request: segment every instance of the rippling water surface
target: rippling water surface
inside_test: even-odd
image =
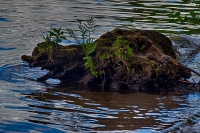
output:
[[[23,132],[37,133],[46,132],[50,133],[75,132],[88,132],[92,131],[113,132],[161,132],[159,131],[167,132],[172,131],[184,123],[189,119],[194,119],[195,124],[179,128],[177,132],[200,132],[200,92],[192,93],[181,95],[169,94],[171,95],[160,95],[141,93],[117,92],[110,92],[94,91],[74,85],[62,86],[58,86],[59,80],[51,79],[44,83],[39,83],[34,80],[47,72],[45,70],[41,71],[40,68],[29,69],[28,64],[21,61],[20,57],[24,54],[31,54],[32,50],[39,42],[43,41],[40,32],[49,30],[51,26],[77,29],[77,24],[75,23],[77,19],[85,19],[92,15],[95,19],[96,23],[94,38],[98,38],[102,33],[117,28],[129,28],[150,29],[159,31],[169,36],[174,35],[187,34],[192,37],[194,36],[199,39],[199,31],[200,26],[188,23],[181,24],[169,19],[168,15],[173,9],[181,11],[183,14],[187,14],[191,10],[199,11],[198,5],[194,3],[183,0],[165,0],[155,1],[139,0],[135,1],[121,0],[40,0],[1,0],[0,3],[0,132],[4,133]],[[185,64],[199,72],[199,64],[200,56],[198,55]],[[196,81],[200,81],[195,74],[192,78]]]

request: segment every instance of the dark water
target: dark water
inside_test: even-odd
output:
[[[60,81],[53,79],[48,80],[46,83],[39,83],[34,80],[47,72],[39,70],[41,68],[29,69],[27,62],[22,62],[20,58],[22,54],[30,54],[36,44],[42,41],[40,31],[47,31],[52,26],[54,27],[77,28],[76,19],[85,19],[90,16],[94,17],[97,25],[95,32],[94,38],[98,38],[102,34],[107,31],[117,28],[133,28],[157,30],[168,36],[186,34],[190,36],[190,40],[195,40],[198,45],[199,35],[199,25],[187,23],[181,24],[168,19],[168,15],[173,9],[177,9],[186,15],[191,10],[199,11],[198,5],[192,2],[178,0],[174,1],[165,0],[161,1],[152,1],[140,0],[136,1],[120,0],[65,0],[45,0],[41,1],[37,0],[1,0],[0,3],[0,133],[44,133],[85,132],[136,132],[140,133],[163,132],[171,132],[180,127],[176,132],[200,132],[200,93],[160,95],[143,93],[113,92],[94,91],[75,85],[61,86],[57,85]],[[200,55],[198,54],[185,64],[199,72],[200,67],[199,63],[200,59]],[[183,126],[191,117],[195,123],[191,125]],[[194,75],[191,80],[199,81],[199,77]]]

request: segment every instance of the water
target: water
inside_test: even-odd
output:
[[[150,1],[140,0],[136,1],[120,0],[88,0],[83,2],[82,0],[56,0],[39,0],[20,0],[16,1],[12,0],[1,0],[0,3],[0,88],[0,132],[13,133],[23,132],[24,133],[41,133],[86,132],[94,131],[111,132],[136,132],[140,133],[153,132],[169,132],[184,124],[190,118],[194,116],[195,124],[178,128],[177,132],[187,132],[189,131],[200,132],[200,115],[200,93],[160,95],[141,93],[110,92],[94,91],[74,85],[62,86],[58,86],[59,80],[50,79],[45,83],[39,83],[34,80],[47,72],[37,68],[29,70],[28,63],[22,62],[20,58],[22,54],[31,54],[32,50],[39,42],[43,41],[40,32],[43,31],[48,31],[51,26],[77,29],[76,19],[85,19],[90,16],[95,17],[96,25],[94,38],[98,38],[102,34],[107,31],[117,28],[129,28],[150,29],[159,31],[168,36],[184,34],[190,35],[195,40],[199,40],[199,25],[190,24],[190,23],[181,24],[175,23],[171,20],[169,20],[167,15],[174,9],[179,9],[183,14],[187,14],[189,10],[199,11],[198,7],[195,3],[178,0],[174,1],[165,0],[159,1]],[[199,72],[199,67],[200,54],[191,59],[185,64]],[[199,81],[199,77],[195,76],[191,77],[196,81]]]

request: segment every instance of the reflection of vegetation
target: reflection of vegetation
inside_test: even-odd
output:
[[[182,1],[188,3],[191,2],[196,4],[200,4],[200,0],[184,0]]]
[[[179,1],[168,1],[168,3],[159,2],[161,4],[157,4],[152,1],[148,1],[148,3],[144,1],[130,1],[127,3],[131,6],[127,8],[126,7],[122,9],[124,10],[119,9],[122,13],[126,13],[130,16],[126,17],[119,17],[116,19],[121,20],[124,22],[131,22],[127,24],[126,23],[122,26],[129,28],[133,28],[134,26],[143,28],[143,24],[144,25],[150,26],[147,28],[152,28],[152,26],[156,26],[155,30],[159,29],[160,32],[170,34],[178,33],[179,34],[198,34],[199,32],[199,28],[193,27],[194,24],[199,24],[200,22],[200,21],[196,21],[199,19],[196,19],[198,15],[196,16],[194,20],[191,20],[192,16],[190,14],[190,10],[191,10],[195,11],[193,12],[198,14],[200,13],[198,8],[200,8],[200,0],[183,0]],[[189,19],[186,21],[182,21],[183,23],[185,22],[189,25],[191,24],[191,26],[184,26],[170,24],[173,22],[178,23],[176,22],[181,23],[181,21],[185,16],[186,13]],[[170,15],[170,13],[173,13],[173,9],[175,10],[174,13],[176,12],[180,12],[182,19],[176,17],[169,19],[168,20],[168,15]],[[169,8],[170,9],[172,10],[168,12]],[[169,28],[171,29],[169,31],[168,27]],[[130,13],[131,12],[132,16]]]
[[[36,91],[30,94],[32,95],[32,96],[37,99],[38,98],[39,98],[43,101],[50,102],[51,102],[51,99],[48,98],[51,97],[55,95],[53,92],[44,92],[40,91]],[[43,105],[46,106],[48,105]],[[42,98],[43,99],[41,99],[41,98]]]
[[[199,11],[190,10],[188,14],[184,15],[179,11],[175,11],[173,10],[172,12],[168,14],[168,17],[171,18],[176,22],[185,23],[183,22],[188,22],[194,24],[199,24],[200,22],[200,16],[198,12]],[[199,8],[200,0],[182,0],[186,3],[190,3],[188,2],[196,4],[196,6],[198,6]]]
[[[189,15],[184,15],[186,16],[181,15],[181,12],[180,11],[176,11],[175,13],[174,9],[168,16],[170,18],[174,19],[175,22],[182,22],[180,23],[188,22],[196,24],[199,24],[200,22],[200,17],[198,13],[194,11],[193,10],[189,12]]]

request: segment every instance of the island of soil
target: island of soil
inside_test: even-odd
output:
[[[41,82],[51,78],[55,78],[60,80],[65,83],[76,83],[90,87],[99,87],[103,89],[118,90],[129,90],[147,92],[158,92],[179,91],[187,83],[187,79],[191,77],[192,70],[179,63],[176,54],[175,50],[170,39],[164,35],[158,32],[149,30],[137,30],[115,29],[113,31],[107,32],[94,41],[95,49],[87,55],[82,45],[69,45],[65,46],[57,44],[53,44],[53,50],[44,49],[43,52],[39,51],[39,47],[45,43],[43,42],[39,43],[34,49],[31,56],[29,55],[23,55],[21,60],[28,62],[30,68],[35,67],[39,67],[50,71],[46,74],[36,80]],[[86,57],[90,59],[87,63],[91,63],[90,67],[86,67]]]

